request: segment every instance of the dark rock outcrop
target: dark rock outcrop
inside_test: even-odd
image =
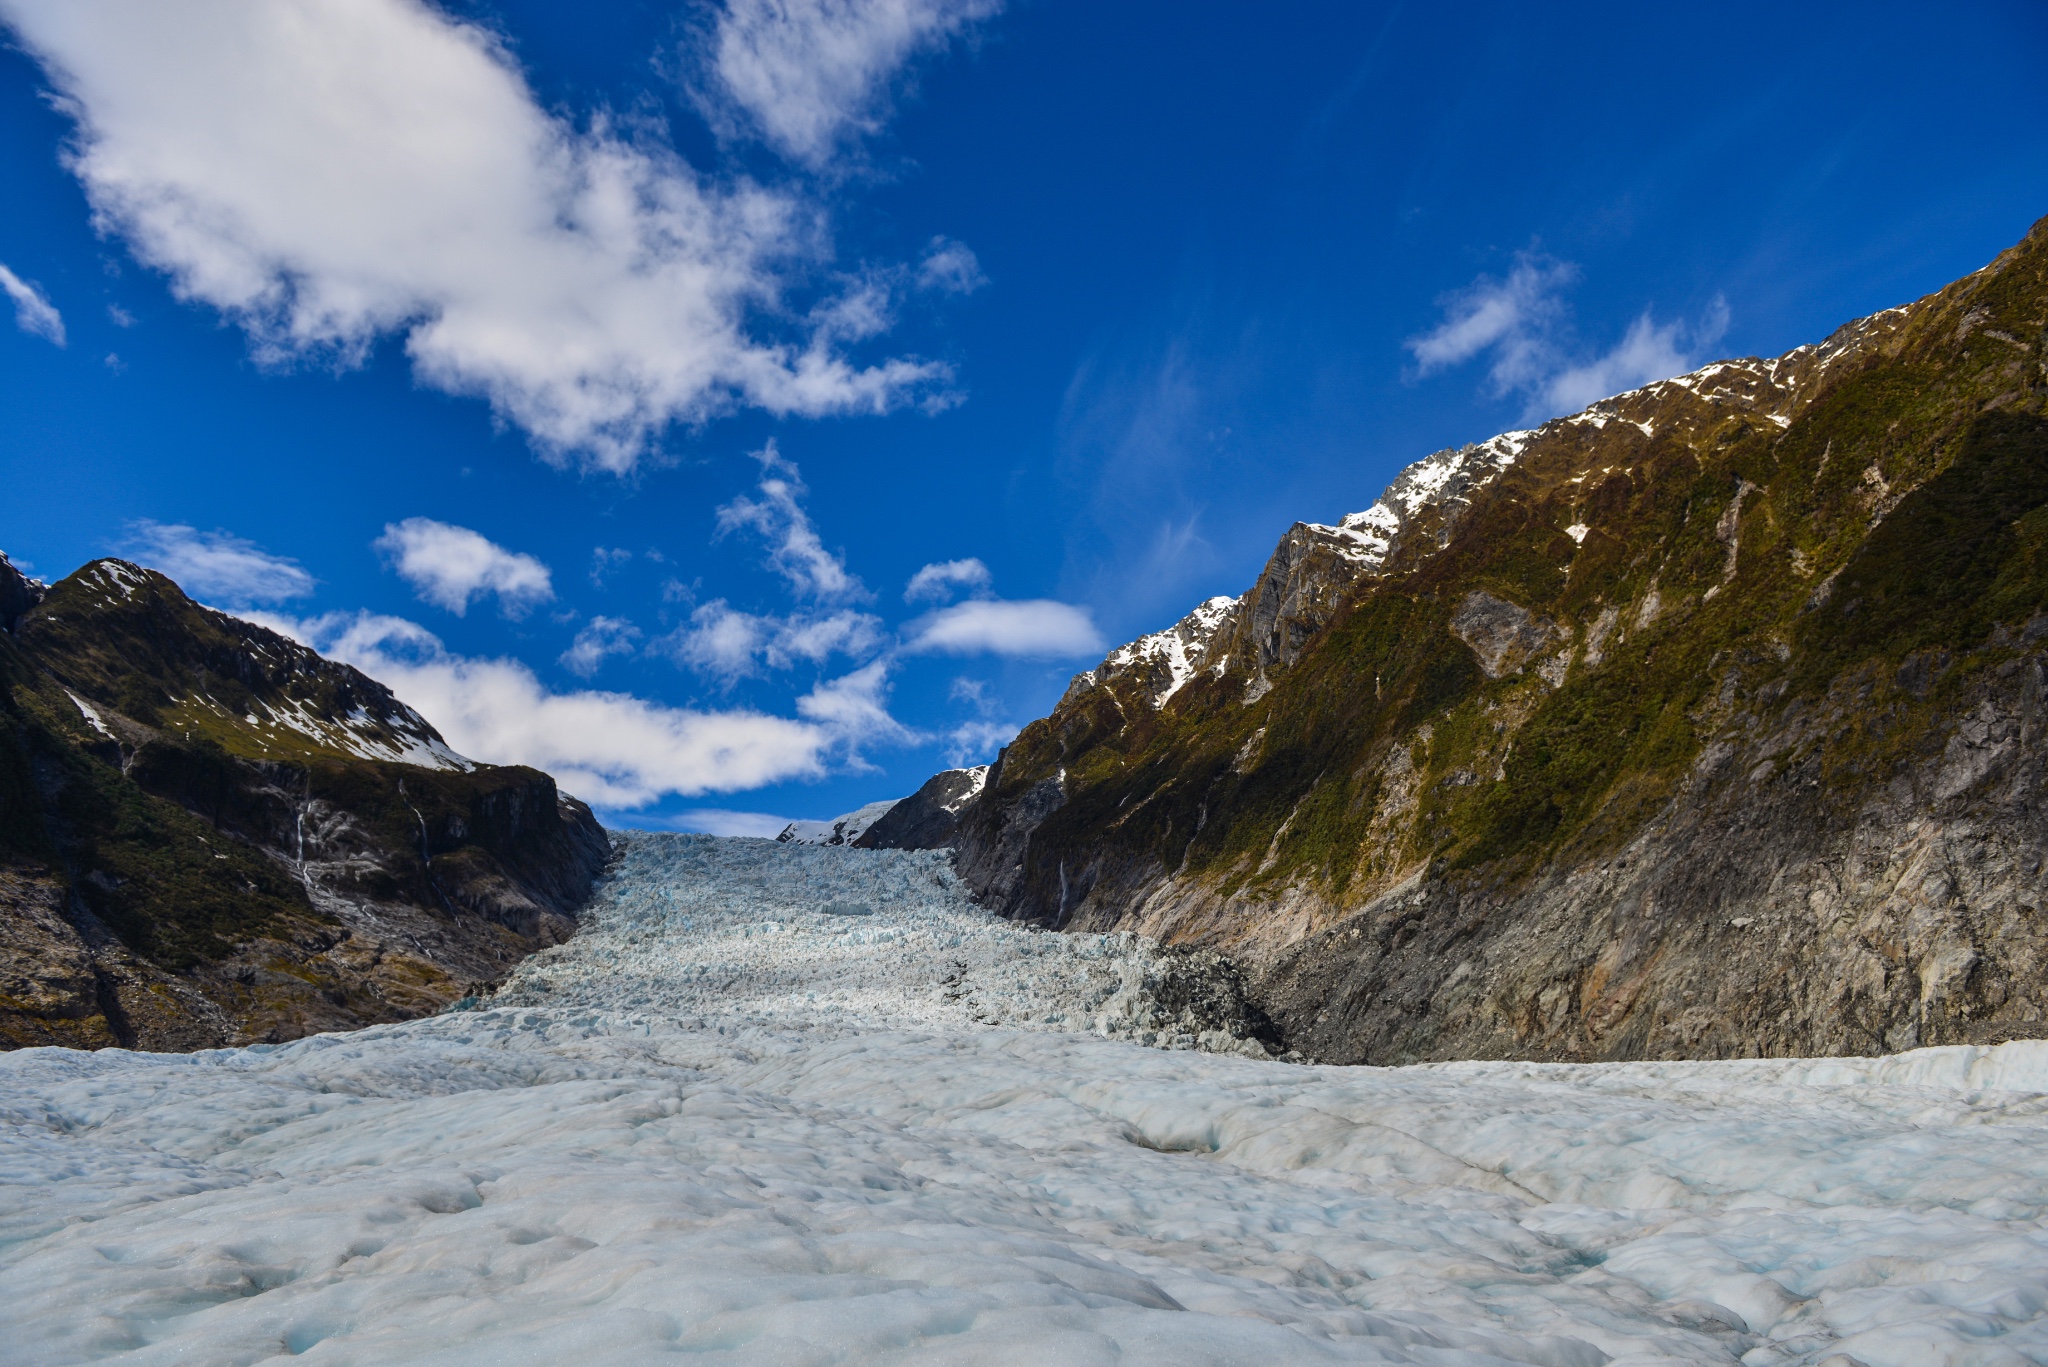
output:
[[[929,849],[950,847],[954,841],[959,812],[979,794],[988,771],[986,765],[978,768],[947,770],[933,776],[912,795],[898,802],[868,828],[853,844],[861,848]]]
[[[4,553],[0,551],[0,631],[12,633],[19,618],[41,602],[47,591],[46,586],[22,573]]]

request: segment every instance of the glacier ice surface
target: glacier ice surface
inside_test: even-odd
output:
[[[993,920],[966,902],[941,855],[636,835],[573,942],[530,960],[484,1008],[288,1044],[180,1055],[29,1049],[0,1058],[0,1353],[6,1362],[469,1364],[1231,1364],[1334,1363],[1956,1367],[2048,1362],[2048,1043],[1928,1049],[1888,1058],[1589,1065],[1466,1063],[1389,1069],[1312,1067],[1114,1039],[1151,949],[1132,938],[1045,935]]]

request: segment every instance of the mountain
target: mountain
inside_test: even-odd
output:
[[[431,726],[380,684],[281,635],[195,603],[165,576],[116,559],[95,561],[48,589],[0,558],[0,1044],[186,1049],[269,1041],[427,1014],[499,980],[525,954],[567,938],[610,845],[589,811],[536,770],[478,764],[453,753]]]
[[[937,848],[950,846],[958,824],[959,814],[979,797],[991,768],[985,765],[972,768],[948,770],[934,776],[909,797],[889,804],[853,843],[865,848]]]
[[[1857,321],[1775,359],[1732,359],[1595,404],[1579,414],[1418,461],[1362,514],[1290,528],[1252,588],[1113,652],[1016,738],[953,819],[899,842],[950,845],[974,893],[1005,915],[1057,928],[1137,931],[1234,955],[1290,1046],[1334,1062],[1500,1057],[1579,1060],[1885,1052],[1923,1044],[2048,1035],[2048,820],[2041,731],[2048,666],[2048,219],[1990,265],[1928,298]]]
[[[870,827],[896,805],[896,800],[884,800],[867,804],[856,810],[829,821],[798,820],[788,823],[776,838],[779,842],[831,846],[848,846],[856,844]]]

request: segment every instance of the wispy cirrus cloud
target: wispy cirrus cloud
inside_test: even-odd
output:
[[[856,755],[861,744],[909,744],[921,739],[917,732],[895,720],[886,707],[892,661],[883,658],[837,678],[820,683],[796,701],[799,715],[828,729],[850,746]]]
[[[633,654],[642,632],[628,620],[600,615],[594,617],[579,630],[571,645],[559,658],[562,665],[580,677],[587,679],[595,675],[605,660],[613,656]]]
[[[936,237],[930,243],[917,271],[917,283],[922,288],[943,293],[964,295],[973,293],[987,283],[975,253],[964,244],[944,237]]]
[[[413,586],[418,598],[462,617],[473,600],[495,594],[505,617],[517,618],[554,595],[549,567],[531,555],[510,551],[472,530],[420,516],[387,525],[374,545],[396,571]]]
[[[360,364],[380,337],[399,336],[421,382],[451,393],[480,397],[552,459],[629,472],[667,429],[745,407],[794,416],[885,412],[945,390],[948,368],[906,355],[859,364],[846,347],[860,338],[827,275],[831,250],[818,191],[701,172],[654,138],[621,133],[601,115],[579,125],[541,106],[497,33],[420,0],[281,0],[263,5],[164,5],[151,0],[0,0],[0,16],[47,72],[78,129],[67,163],[83,184],[100,223],[190,300],[219,309],[246,332],[260,360]],[[994,7],[985,0],[735,0],[718,14],[714,67],[732,103],[792,153],[817,161],[852,133],[877,127],[894,71]],[[38,292],[9,286],[24,324],[57,341],[62,323]]]
[[[1574,340],[1565,292],[1581,278],[1577,266],[1534,251],[1518,252],[1505,278],[1483,274],[1466,286],[1440,297],[1443,318],[1437,326],[1406,341],[1420,377],[1485,357],[1490,385],[1498,395],[1521,394],[1525,399],[1524,421],[1534,421],[1578,410],[1593,402],[1693,368],[1725,332],[1729,319],[1726,302],[1717,296],[1697,320],[1657,323],[1647,308],[1634,320],[1621,341],[1605,351],[1589,351]]]
[[[125,551],[139,562],[163,572],[194,596],[232,606],[284,602],[311,596],[317,581],[295,559],[271,554],[255,543],[222,530],[202,532],[190,526],[142,520],[129,525]]]
[[[1002,0],[727,0],[715,20],[698,92],[700,103],[732,133],[745,129],[758,135],[789,159],[814,168],[822,168],[852,138],[879,130],[888,112],[891,83],[912,59],[936,48],[1002,9]]]
[[[66,345],[66,330],[60,313],[36,285],[21,278],[5,265],[0,263],[0,292],[4,292],[13,303],[17,325],[21,331],[48,340],[60,348]]]
[[[977,557],[930,563],[916,571],[906,585],[903,595],[905,603],[942,602],[961,591],[972,593],[988,590],[993,579],[987,565]]]
[[[717,510],[718,534],[722,536],[743,528],[757,532],[770,546],[769,562],[799,594],[820,600],[867,599],[870,595],[859,579],[848,572],[843,556],[826,548],[801,500],[807,492],[795,465],[782,458],[772,439],[759,451],[751,453],[762,469],[755,498],[741,495]]]
[[[987,760],[1017,735],[1020,728],[1013,724],[993,721],[969,721],[955,727],[945,735],[945,754],[949,765],[956,767]]]

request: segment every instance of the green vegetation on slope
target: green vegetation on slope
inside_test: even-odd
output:
[[[1848,729],[1818,737],[1832,801],[1851,804],[1902,759],[1936,745],[1945,705],[1974,673],[2010,656],[2019,630],[2048,604],[2048,226],[1995,265],[1903,313],[1845,329],[1839,353],[1780,362],[1803,378],[1786,422],[1671,386],[1630,397],[1626,420],[1554,424],[1465,510],[1445,545],[1421,535],[1357,590],[1264,696],[1247,702],[1242,672],[1193,680],[1159,713],[1107,683],[1022,732],[1005,757],[992,800],[1001,806],[1064,770],[1068,797],[1032,834],[1026,901],[1045,911],[1071,877],[1143,880],[1177,872],[1226,895],[1304,885],[1337,902],[1355,901],[1430,863],[1494,881],[1532,874],[1568,848],[1586,857],[1623,845],[1667,807],[1720,727],[1761,725],[1845,692],[1858,700]],[[1554,631],[1544,654],[1491,679],[1452,623],[1471,594],[1488,594]]]

